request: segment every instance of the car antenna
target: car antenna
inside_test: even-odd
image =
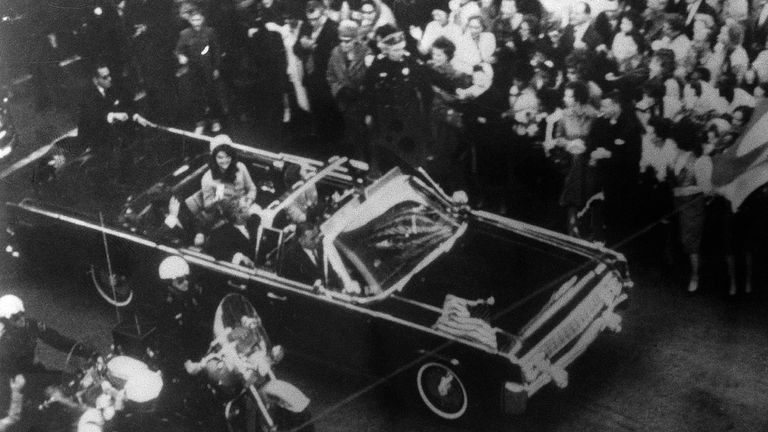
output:
[[[117,282],[113,272],[106,234],[106,231],[104,221],[103,214],[100,210],[99,216],[102,234],[102,237],[107,265],[108,272],[109,282],[112,292],[113,299],[117,300],[116,290],[115,286]],[[119,324],[121,320],[120,316],[119,307],[115,304],[115,311],[118,324]]]

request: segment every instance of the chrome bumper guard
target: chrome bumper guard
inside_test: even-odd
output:
[[[627,294],[622,292],[623,285],[614,275],[608,274],[576,308],[548,335],[519,361],[525,384],[507,382],[504,388],[504,401],[505,413],[511,408],[511,413],[516,412],[516,403],[524,393],[528,398],[552,381],[561,388],[568,386],[568,373],[565,369],[588,348],[605,328],[615,332],[621,331],[621,316],[615,312],[616,307],[627,299]],[[565,353],[559,352],[567,346],[571,346]]]

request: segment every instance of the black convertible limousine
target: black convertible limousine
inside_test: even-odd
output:
[[[108,199],[96,200],[91,193],[89,170],[95,156],[77,146],[74,132],[55,141],[39,161],[5,179],[22,190],[6,194],[7,251],[54,269],[86,270],[93,285],[113,304],[124,305],[159,285],[156,265],[168,255],[179,255],[190,263],[194,277],[207,285],[207,291],[220,297],[229,292],[241,292],[253,302],[270,332],[288,350],[353,371],[380,376],[396,376],[413,397],[434,414],[449,421],[464,418],[477,407],[492,405],[507,413],[521,413],[528,398],[548,384],[568,385],[568,368],[604,330],[620,331],[622,318],[616,313],[632,285],[624,257],[601,246],[490,213],[472,209],[448,195],[423,171],[409,172],[396,168],[374,180],[368,178],[367,165],[338,156],[326,162],[234,145],[260,190],[256,200],[263,209],[251,268],[217,260],[191,244],[169,244],[154,238],[142,227],[141,219],[152,210],[151,191],[163,186],[186,200],[191,210],[200,192],[200,180],[207,168],[207,137],[197,136],[198,154],[192,151],[150,171],[138,170],[132,188],[116,188]],[[323,208],[321,220],[323,287],[310,286],[281,276],[282,248],[294,233],[285,216],[286,208],[308,188],[315,188]],[[291,165],[313,167],[317,173],[298,189],[289,191],[281,179]]]

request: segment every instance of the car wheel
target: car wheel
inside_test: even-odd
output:
[[[110,304],[116,307],[124,307],[129,305],[133,299],[133,289],[131,284],[127,277],[116,273],[110,273],[109,270],[97,265],[91,264],[88,273],[89,273],[91,282],[101,297]]]
[[[416,375],[416,382],[420,398],[424,405],[434,414],[446,420],[456,420],[462,418],[466,413],[469,405],[469,401],[467,388],[459,376],[451,367],[439,362],[429,362],[420,366]]]

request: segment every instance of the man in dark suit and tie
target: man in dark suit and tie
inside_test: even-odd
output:
[[[121,134],[115,129],[116,125],[132,120],[143,126],[149,125],[148,121],[132,109],[130,98],[122,97],[114,87],[110,70],[105,64],[99,63],[93,70],[92,85],[88,85],[79,104],[78,137],[84,147],[90,148],[97,160],[97,176],[95,180],[97,184],[104,185],[108,183],[108,179],[113,179],[116,174],[120,175],[125,174],[125,167],[121,162],[119,168],[120,172],[113,172],[114,164],[113,155]]]
[[[255,266],[253,259],[254,255],[258,228],[261,220],[254,207],[248,205],[244,199],[227,204],[223,209],[228,222],[212,231],[203,249],[208,254],[216,259],[251,268]]]
[[[308,222],[297,223],[295,235],[291,240],[286,243],[281,260],[280,273],[283,277],[302,283],[309,285],[319,286],[323,284],[323,260],[321,250],[321,239],[320,232],[317,226]]]
[[[760,52],[765,49],[766,43],[768,40],[768,0],[759,0],[754,6],[753,19],[748,20],[747,31],[747,42],[745,46],[750,54],[750,58],[754,58]]]
[[[570,13],[569,24],[564,28],[561,43],[569,52],[575,49],[585,49],[589,51],[594,51],[598,49],[606,50],[606,42],[600,34],[593,22],[591,14],[591,8],[587,2],[580,1],[572,5]]]
[[[93,71],[92,81],[93,85],[88,85],[79,105],[78,136],[85,145],[90,146],[93,150],[98,151],[113,141],[115,134],[112,125],[128,121],[133,113],[128,100],[120,97],[114,87],[110,70],[105,64],[99,64]]]

